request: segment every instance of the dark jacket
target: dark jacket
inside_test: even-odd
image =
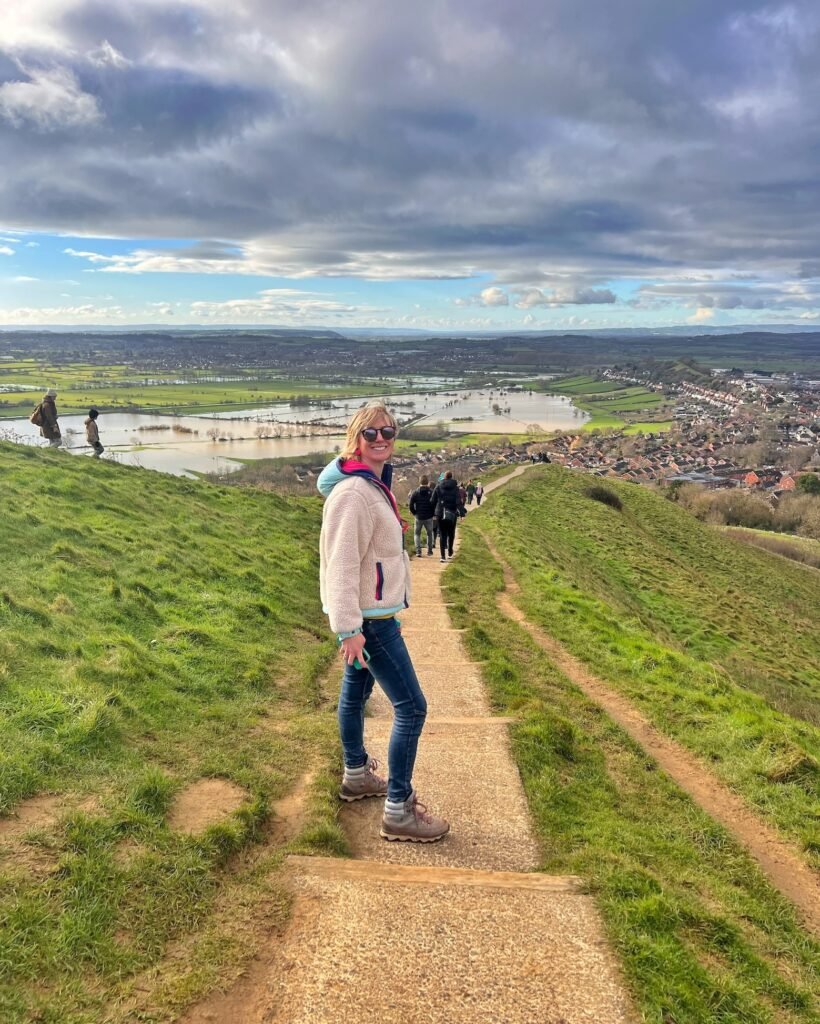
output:
[[[433,493],[433,501],[436,508],[440,502],[444,509],[454,511],[460,516],[466,514],[459,493],[459,487],[455,479],[450,478],[439,482],[436,487]]]
[[[44,397],[41,404],[42,424],[40,428],[41,434],[44,438],[51,440],[61,438],[61,433],[58,424],[58,417],[55,400],[51,397]]]
[[[432,500],[433,492],[432,488],[426,485],[420,485],[411,495],[409,501],[409,507],[411,514],[421,520],[430,520],[435,514],[435,505]]]

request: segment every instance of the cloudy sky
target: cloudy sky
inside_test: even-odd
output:
[[[820,4],[725,0],[417,0],[411,5],[388,0],[301,0],[23,0],[0,5],[0,324],[236,323],[459,328],[647,326],[677,323],[810,323],[820,318]]]

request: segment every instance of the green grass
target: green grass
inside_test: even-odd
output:
[[[724,527],[726,534],[734,540],[756,545],[779,556],[786,557],[814,568],[820,568],[820,540],[758,529],[734,527]]]
[[[627,386],[617,382],[600,380],[594,375],[577,375],[572,377],[562,378],[547,382],[543,382],[544,389],[561,393],[576,395],[596,395],[615,392],[621,390],[625,390]]]
[[[542,871],[584,876],[600,907],[610,939],[620,957],[642,1019],[649,1024],[791,1024],[817,1022],[816,999],[820,951],[796,921],[791,906],[770,887],[748,855],[660,771],[652,760],[561,674],[521,627],[499,614],[494,597],[504,584],[498,567],[473,525],[492,526],[506,553],[514,543],[516,564],[531,566],[540,560],[537,547],[524,554],[514,538],[523,521],[510,516],[521,495],[496,496],[485,511],[464,523],[459,557],[447,570],[443,581],[456,626],[467,627],[466,640],[472,656],[482,660],[494,710],[518,718],[511,731],[512,744],[543,853]]]
[[[248,379],[220,382],[196,381],[197,376],[209,375],[205,371],[187,370],[181,373],[190,383],[145,385],[127,383],[140,378],[166,379],[174,375],[164,370],[153,373],[118,364],[107,366],[80,363],[52,366],[32,360],[12,365],[0,361],[0,385],[29,385],[44,389],[53,385],[58,388],[58,409],[61,414],[82,413],[92,405],[109,412],[121,410],[152,412],[200,413],[259,407],[305,395],[322,398],[376,395],[383,393],[383,385],[369,381],[354,387],[330,384],[325,381],[288,378],[269,370],[230,370],[229,376],[243,376]],[[42,395],[42,391],[0,394],[0,418],[20,417],[28,414]],[[252,379],[256,375],[264,379]]]
[[[613,381],[600,380],[594,375],[578,375],[549,382],[549,390],[572,397],[576,406],[592,416],[581,429],[587,431],[593,429],[621,429],[627,427],[627,422],[622,416],[650,411],[656,414],[668,406],[668,401],[660,393],[641,387]],[[639,432],[633,429],[628,432]]]
[[[750,546],[727,539],[649,489],[612,481],[605,485],[621,498],[622,512],[586,497],[589,480],[554,465],[533,470],[496,497],[482,518],[499,549],[504,551],[522,588],[521,605],[531,619],[546,628],[615,689],[627,695],[655,724],[703,758],[721,779],[744,796],[764,816],[800,845],[816,866],[820,860],[820,728],[820,592],[813,572]]]
[[[118,1019],[113,1009],[133,990],[167,1008],[212,983],[254,951],[253,936],[245,933],[257,907],[271,907],[270,923],[283,920],[288,908],[276,871],[282,848],[256,846],[273,801],[289,791],[309,766],[321,773],[300,844],[334,853],[344,846],[327,793],[336,756],[336,724],[326,710],[318,682],[333,653],[317,594],[318,499],[291,501],[272,494],[220,488],[127,467],[70,458],[62,453],[0,444],[0,541],[4,555],[0,590],[0,811],[9,812],[28,796],[47,792],[84,805],[0,853],[0,1019],[9,1024],[33,1020],[77,1024]],[[248,796],[241,810],[198,837],[169,830],[165,817],[170,802],[186,783],[204,777],[223,777],[245,788]],[[163,962],[170,944],[190,943],[189,956]],[[47,871],[29,870],[26,862],[46,857]],[[237,900],[249,905],[237,921]]]
[[[659,421],[646,421],[631,423],[624,428],[624,434],[630,435],[669,432],[675,425],[675,421],[671,420],[663,420]]]

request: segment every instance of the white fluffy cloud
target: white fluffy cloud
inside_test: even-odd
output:
[[[484,306],[505,306],[509,305],[509,297],[501,288],[495,287],[489,287],[481,291],[479,298],[480,304]]]
[[[370,316],[383,312],[372,307],[342,303],[311,292],[294,289],[281,288],[263,290],[254,298],[242,298],[223,301],[199,301],[191,303],[190,310],[192,317],[208,322],[232,324],[243,323],[268,323],[273,322],[317,325],[338,320],[351,324],[361,322],[362,316]]]
[[[0,323],[21,325],[32,324],[66,325],[105,324],[126,324],[129,319],[121,306],[102,306],[92,303],[49,307],[34,307],[0,308]]]
[[[511,295],[499,287],[495,286],[484,289],[478,297],[478,304],[485,306],[506,306],[512,303],[517,309],[528,310],[540,306],[554,308],[569,305],[584,305],[611,304],[617,301],[615,294],[609,289],[603,289],[571,283],[560,283],[548,291],[538,287],[531,287],[512,290]]]
[[[40,133],[95,124],[102,116],[97,99],[93,96],[83,92],[75,75],[67,68],[55,67],[47,69],[33,69],[28,71],[28,81],[10,81],[0,85],[0,117],[4,118],[17,128],[28,122]]]

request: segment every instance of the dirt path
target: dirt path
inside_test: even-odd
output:
[[[413,779],[422,798],[451,821],[452,833],[434,846],[384,842],[379,836],[381,800],[362,801],[343,807],[342,819],[355,859],[291,857],[287,869],[294,897],[291,924],[264,962],[257,961],[231,992],[212,998],[185,1018],[191,1024],[323,1024],[352,1018],[359,1024],[382,1024],[389,1019],[409,1024],[497,1024],[599,1024],[632,1024],[636,1018],[604,934],[594,900],[583,892],[579,878],[546,876],[536,870],[541,858],[507,736],[510,719],[492,716],[479,669],[463,649],[461,631],[451,628],[440,586],[441,565],[437,556],[413,561],[413,607],[402,616],[403,633],[428,700],[428,715]],[[393,710],[377,688],[365,729],[368,751],[384,763]]]
[[[661,768],[711,816],[727,828],[754,858],[774,886],[795,904],[808,927],[820,935],[820,880],[801,858],[799,852],[753,811],[744,800],[719,781],[694,755],[653,726],[631,702],[594,675],[575,657],[543,629],[529,621],[511,596],[521,592],[511,569],[483,532],[483,538],[503,570],[506,591],[499,594],[497,600],[501,612],[522,625],[562,672],[591,699],[604,708],[610,717],[657,761]]]

